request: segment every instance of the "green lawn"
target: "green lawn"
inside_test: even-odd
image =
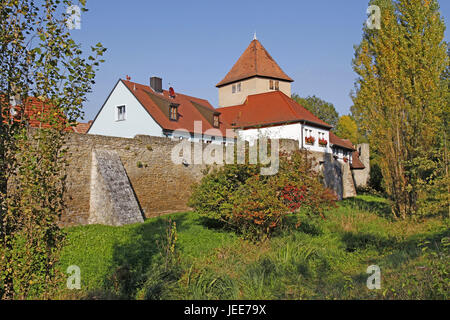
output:
[[[339,203],[338,208],[328,213],[326,220],[312,220],[302,216],[302,223],[298,229],[292,227],[295,217],[291,217],[285,229],[277,234],[269,241],[256,244],[242,240],[232,232],[221,229],[206,221],[193,212],[181,213],[148,220],[143,224],[120,227],[96,226],[83,226],[66,229],[68,241],[62,255],[61,265],[64,270],[70,265],[77,265],[81,268],[82,290],[78,292],[63,290],[59,298],[134,298],[171,299],[372,299],[449,299],[449,248],[445,242],[450,236],[448,219],[431,218],[421,221],[393,221],[389,213],[389,207],[384,199],[372,196],[359,196]],[[176,222],[178,235],[176,250],[179,255],[168,268],[164,268],[164,255],[160,250],[166,239],[167,221],[169,217]],[[378,265],[381,269],[382,281],[380,290],[368,290],[366,268],[371,265]]]

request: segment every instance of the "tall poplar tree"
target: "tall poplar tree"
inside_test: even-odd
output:
[[[388,195],[392,201],[392,208],[395,216],[404,218],[415,213],[423,212],[430,187],[442,178],[444,162],[442,154],[443,119],[448,116],[448,90],[441,78],[448,65],[447,45],[444,41],[445,24],[440,15],[438,2],[434,0],[372,0],[369,5],[377,5],[381,10],[381,30],[364,25],[362,42],[357,46],[353,63],[354,70],[358,75],[353,96],[353,115],[368,137],[372,148],[380,155],[380,164]]]
[[[360,138],[356,122],[355,121],[351,115],[344,115],[339,118],[335,131],[336,135],[340,137],[341,138],[348,139],[355,145],[356,145],[361,142],[362,139]]]

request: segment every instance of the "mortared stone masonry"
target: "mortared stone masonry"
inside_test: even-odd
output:
[[[144,136],[137,136],[132,139],[73,133],[69,133],[66,141],[68,162],[65,198],[66,211],[61,218],[61,226],[83,225],[92,223],[114,225],[142,222],[144,217],[149,218],[171,213],[190,210],[187,204],[191,191],[192,184],[200,181],[204,174],[207,165],[193,164],[191,160],[180,164],[174,164],[171,159],[172,149],[180,143],[167,138]],[[336,192],[339,199],[355,195],[354,186],[350,186],[351,172],[347,164],[340,163],[330,155],[319,153],[313,153],[317,164],[317,169],[323,171],[324,183]],[[298,149],[298,141],[282,140],[279,147],[286,152]],[[194,143],[191,143],[191,150],[194,155]],[[201,143],[203,149],[209,145]]]

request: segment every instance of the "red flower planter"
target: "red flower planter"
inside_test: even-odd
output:
[[[319,145],[325,147],[328,145],[328,141],[324,139],[319,139]]]
[[[313,145],[315,142],[315,138],[313,137],[306,137],[305,140],[306,143],[310,145]]]

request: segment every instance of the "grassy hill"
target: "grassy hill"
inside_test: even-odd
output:
[[[423,220],[393,221],[389,213],[389,207],[384,199],[372,196],[360,196],[339,203],[338,208],[328,212],[326,220],[312,220],[302,216],[302,224],[297,229],[292,226],[296,220],[292,217],[284,229],[264,243],[253,243],[242,240],[232,232],[225,230],[202,218],[193,212],[181,213],[148,220],[143,224],[120,227],[96,226],[80,226],[66,229],[68,241],[62,255],[61,266],[64,271],[70,264],[81,267],[82,291],[62,290],[59,298],[114,299],[118,298],[133,299],[449,299],[449,249],[448,242],[450,235],[448,219],[430,218]],[[381,290],[369,290],[365,284],[369,275],[365,272],[370,265],[378,265],[381,269]],[[167,249],[168,217],[176,222],[177,237],[175,253]]]

